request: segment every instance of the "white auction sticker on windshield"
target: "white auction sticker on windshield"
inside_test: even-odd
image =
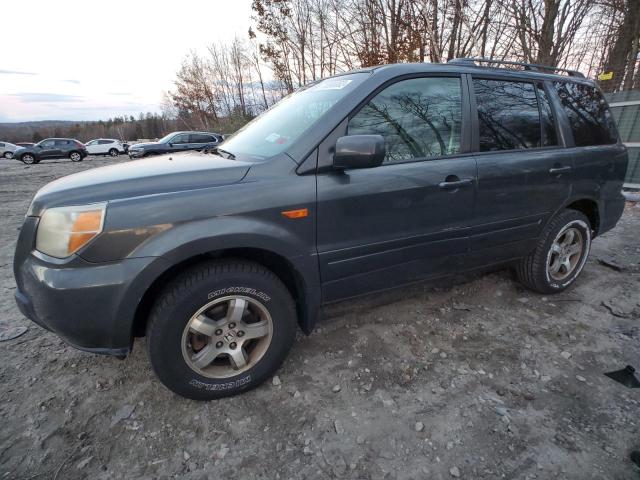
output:
[[[337,90],[342,89],[352,82],[352,80],[342,79],[329,79],[319,83],[319,84],[313,87],[313,89],[318,90]]]

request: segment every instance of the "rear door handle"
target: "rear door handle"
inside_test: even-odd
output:
[[[571,166],[565,166],[563,167],[556,167],[549,169],[549,173],[553,175],[554,175],[571,172],[572,168]]]
[[[443,189],[455,189],[473,184],[473,178],[467,178],[465,179],[461,179],[449,181],[444,181],[439,183],[439,187]]]

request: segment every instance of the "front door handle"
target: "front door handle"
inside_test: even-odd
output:
[[[549,173],[553,175],[556,175],[569,172],[573,169],[572,168],[571,166],[566,166],[562,167],[556,167],[549,169]]]
[[[441,181],[438,186],[442,189],[446,189],[451,190],[470,185],[473,183],[473,178],[458,179],[459,178],[455,177],[456,179]]]

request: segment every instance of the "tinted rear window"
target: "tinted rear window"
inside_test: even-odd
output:
[[[584,146],[612,144],[617,142],[617,133],[613,119],[604,99],[598,90],[592,86],[573,83],[557,82],[554,85],[570,124],[576,146]]]
[[[480,151],[492,151],[534,148],[542,145],[540,117],[535,87],[532,83],[481,79],[473,79],[478,113]]]

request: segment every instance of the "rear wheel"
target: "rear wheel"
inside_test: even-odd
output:
[[[516,271],[519,279],[526,287],[541,293],[554,293],[562,291],[571,285],[581,272],[586,262],[590,250],[592,233],[590,223],[586,216],[580,212],[572,210],[565,210],[552,219],[545,229],[535,250],[518,264]]]
[[[241,260],[223,260],[200,264],[183,273],[168,285],[155,304],[147,328],[148,351],[153,369],[162,382],[175,393],[195,400],[210,400],[243,392],[257,386],[274,373],[288,353],[295,337],[296,317],[293,299],[284,285],[273,273],[258,264]]]
[[[11,159],[13,157],[13,153],[11,152],[4,152],[3,156],[7,159]]]
[[[119,154],[118,150],[114,148],[113,148],[108,151],[110,152],[108,152],[111,157],[117,157]]]
[[[20,159],[23,163],[28,164],[28,165],[37,163],[34,156],[31,154],[25,154],[21,156]]]
[[[78,152],[72,152],[69,154],[69,158],[74,162],[78,162],[82,161],[82,155]]]

